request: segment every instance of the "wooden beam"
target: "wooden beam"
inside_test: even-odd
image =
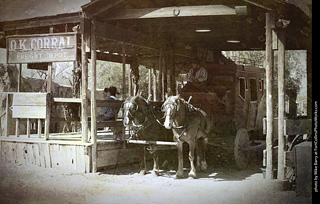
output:
[[[98,21],[96,23],[96,37],[99,38],[112,40],[120,42],[124,42],[128,44],[140,46],[138,47],[146,47],[144,48],[159,50],[157,49],[165,48],[167,44],[165,40],[152,36],[151,36],[131,30],[119,27],[109,24]]]
[[[81,18],[80,13],[76,13],[64,14],[60,15],[43,17],[39,17],[31,19],[23,20],[12,21],[8,22],[4,22],[2,26],[2,31],[6,31],[24,29],[35,28],[42,27],[59,25],[64,24],[74,24],[79,23],[81,22]]]
[[[285,180],[285,160],[284,156],[285,152],[285,146],[284,125],[284,114],[285,110],[284,83],[285,58],[285,30],[280,28],[277,32],[278,40],[278,164],[277,179],[282,181]]]
[[[83,13],[84,11],[86,16],[86,17],[90,18],[96,16],[97,16],[102,13],[106,12],[118,5],[124,2],[124,0],[96,0],[82,6]]]
[[[272,26],[274,22],[274,17],[273,13],[267,11],[266,16],[266,63],[265,67],[266,71],[266,116],[267,124],[266,147],[267,154],[266,171],[266,178],[271,179],[273,179],[273,162],[272,160],[273,150],[273,101],[272,103],[273,97],[273,61],[272,38]]]
[[[132,9],[118,9],[114,10],[103,19],[106,20],[134,19],[155,18],[181,17],[207,16],[217,16],[228,15],[247,14],[247,10],[246,6],[232,8],[228,6],[222,5],[201,5],[199,6],[178,6],[172,7],[154,8]]]

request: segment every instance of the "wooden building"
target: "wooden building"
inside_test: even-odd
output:
[[[278,120],[280,149],[284,150],[283,137],[284,107],[283,88],[284,80],[283,75],[285,50],[307,50],[308,100],[307,116],[311,117],[312,113],[312,58],[312,1],[284,1],[268,0],[264,1],[246,0],[222,0],[213,1],[205,0],[177,1],[121,0],[94,0],[82,5],[80,0],[75,4],[70,5],[63,1],[55,5],[59,12],[51,15],[27,16],[16,19],[5,18],[0,20],[0,29],[1,33],[0,46],[8,49],[5,37],[13,35],[21,35],[75,32],[77,37],[78,64],[81,64],[82,74],[81,98],[73,99],[54,99],[58,103],[81,103],[82,140],[72,145],[84,156],[86,170],[95,172],[99,166],[100,151],[100,144],[97,138],[96,108],[98,104],[95,91],[89,92],[88,83],[96,90],[96,59],[123,63],[123,87],[129,87],[127,94],[123,89],[124,95],[133,94],[133,85],[132,74],[129,81],[125,81],[125,68],[125,64],[131,64],[131,70],[136,63],[159,71],[158,78],[154,75],[154,85],[152,91],[155,100],[161,101],[165,93],[176,94],[176,77],[195,57],[218,65],[221,51],[266,50],[266,72],[267,134],[266,139],[268,155],[272,154],[273,110],[272,98],[274,50],[278,50],[278,79],[279,101]],[[45,152],[56,151],[61,147],[51,142],[48,131],[38,147]],[[35,13],[49,1],[39,1],[39,4],[23,11],[26,13]],[[10,152],[6,145],[11,139],[1,137],[2,152]],[[270,156],[267,165],[267,177],[272,178],[272,161]],[[9,16],[16,16],[9,10],[16,7],[11,3],[6,12]],[[283,158],[280,158],[279,169],[283,169]],[[19,143],[21,138],[13,139],[13,144]],[[88,67],[88,58],[91,58],[91,67]],[[91,130],[91,140],[89,141],[89,126]],[[47,68],[50,77],[50,61]],[[89,68],[92,75],[88,81]],[[88,106],[92,108],[89,116]],[[71,148],[65,151],[75,152]],[[47,114],[44,118],[49,122]],[[43,103],[49,102],[44,98]],[[88,117],[93,118],[89,123]],[[28,145],[28,140],[23,142]]]

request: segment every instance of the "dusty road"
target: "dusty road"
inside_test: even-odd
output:
[[[258,165],[251,165],[247,170],[241,171],[226,167],[210,168],[207,173],[200,173],[198,179],[176,179],[173,171],[170,173],[163,171],[159,177],[154,177],[150,174],[144,176],[140,176],[136,173],[138,166],[132,165],[115,169],[110,169],[100,173],[94,174],[80,174],[68,173],[55,169],[47,169],[35,166],[31,168],[23,165],[9,164],[5,165],[2,161],[0,169],[0,203],[29,203],[27,204],[42,203],[48,204],[55,203],[63,204],[65,203],[120,204],[142,204],[146,203],[157,204],[168,204],[173,203],[194,204],[192,203],[203,204],[211,203],[220,204],[231,204],[235,203],[240,204],[269,204],[279,203],[284,204],[304,204],[311,203],[311,198],[297,197],[293,191],[282,191],[277,181],[264,180]],[[189,171],[185,171],[186,176]]]

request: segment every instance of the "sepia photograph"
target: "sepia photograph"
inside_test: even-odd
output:
[[[318,192],[318,102],[313,92],[312,57],[312,0],[0,0],[0,203],[7,204],[232,204],[311,204]]]

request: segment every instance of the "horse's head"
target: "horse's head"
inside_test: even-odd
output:
[[[142,125],[145,121],[146,115],[146,107],[148,106],[148,102],[142,96],[138,95],[137,96],[129,97],[123,104],[123,123],[125,127],[136,126],[134,127]]]
[[[171,96],[167,98],[167,99],[162,106],[161,110],[164,112],[165,121],[164,124],[165,128],[170,129],[173,127],[176,127],[176,124],[174,124],[174,120],[176,119],[178,114],[181,109],[182,104],[183,100],[179,95],[175,96]]]

